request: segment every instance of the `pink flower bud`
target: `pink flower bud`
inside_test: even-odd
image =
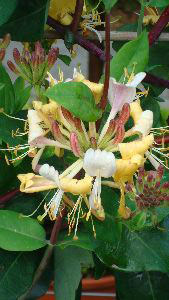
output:
[[[119,125],[117,128],[116,134],[115,137],[112,142],[114,143],[112,144],[117,144],[122,142],[124,138],[125,134],[125,132],[124,125]]]
[[[75,156],[79,157],[82,156],[82,150],[81,150],[77,135],[75,134],[77,133],[72,132],[70,135],[70,142],[71,148]]]
[[[11,38],[10,34],[9,33],[5,35],[0,45],[0,48],[7,48],[10,42]]]
[[[59,48],[51,48],[48,54],[48,58],[47,59],[48,63],[48,67],[50,70],[55,63],[59,54]]]
[[[11,71],[15,73],[16,75],[20,75],[20,72],[19,71],[13,63],[13,62],[9,60],[8,59],[7,64]]]
[[[14,48],[13,51],[13,55],[15,62],[17,65],[20,64],[21,60],[20,53],[18,49],[16,48]]]
[[[117,121],[119,122],[117,123],[125,124],[128,120],[130,116],[130,105],[127,103],[125,103],[122,108],[121,113],[120,111],[119,117]]]

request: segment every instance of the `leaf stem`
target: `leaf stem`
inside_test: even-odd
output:
[[[105,61],[105,55],[104,51],[97,46],[92,42],[84,38],[79,34],[76,34],[75,37],[77,43],[88,51],[92,53],[98,57],[101,61]],[[143,81],[154,85],[161,86],[167,88],[169,88],[169,81],[147,73],[147,75]],[[64,26],[60,24],[55,20],[52,18],[48,16],[47,23],[49,26],[56,30],[57,33],[62,36],[64,35],[67,28],[67,26]],[[150,35],[151,37],[151,33],[150,31]],[[150,38],[149,36],[149,40],[150,42]],[[156,40],[158,37],[157,35]],[[111,55],[110,58],[112,58]]]
[[[144,0],[141,0],[141,5],[140,14],[138,20],[137,35],[139,36],[142,32],[142,26],[144,15],[144,9],[145,5],[144,4]]]
[[[75,11],[72,23],[70,27],[72,32],[75,34],[77,32],[80,20],[82,13],[83,12],[84,0],[77,0],[76,3]]]
[[[8,192],[3,195],[0,196],[0,204],[3,204],[7,202],[12,198],[19,193],[20,193],[20,190],[19,189],[15,189],[13,190]]]
[[[149,45],[152,46],[152,45],[158,38],[162,31],[165,27],[169,21],[169,7],[168,5],[162,13],[156,24],[154,25],[152,29],[149,33]]]
[[[60,232],[62,225],[63,217],[64,217],[66,213],[66,209],[64,208],[61,213],[56,220],[52,229],[51,235],[50,238],[50,243],[47,247],[45,251],[41,261],[35,273],[32,283],[30,287],[26,292],[26,293],[22,295],[19,299],[19,300],[23,300],[27,299],[28,295],[29,295],[33,288],[38,282],[46,268],[52,255],[54,246],[56,245],[59,232]]]
[[[100,60],[105,61],[105,55],[104,51],[97,46],[92,42],[84,38],[79,34],[76,34],[75,37],[75,39],[77,43],[78,44],[88,51],[92,53],[100,58]],[[48,15],[47,23],[49,26],[56,30],[56,32],[60,34],[63,37],[68,27],[60,24],[55,20],[49,16]]]
[[[106,18],[105,19],[106,23],[105,28],[106,41],[105,50],[105,56],[106,60],[105,65],[105,76],[104,85],[103,94],[100,103],[100,108],[104,111],[105,108],[107,103],[107,99],[109,86],[110,70],[110,13],[108,14],[106,14]]]

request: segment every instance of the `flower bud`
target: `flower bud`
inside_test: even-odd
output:
[[[20,75],[20,72],[19,71],[15,66],[12,61],[9,60],[8,59],[7,64],[11,71],[15,73],[16,75]]]
[[[21,63],[21,58],[19,50],[16,48],[14,48],[13,51],[13,55],[15,62],[17,65]]]

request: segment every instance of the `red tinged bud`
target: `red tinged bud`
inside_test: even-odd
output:
[[[164,173],[164,168],[161,164],[158,168],[157,173],[158,177],[161,179],[163,177]]]
[[[0,61],[2,61],[3,60],[5,56],[5,51],[7,51],[3,48],[1,49],[0,50]]]
[[[75,156],[79,157],[83,154],[82,153],[78,139],[77,135],[75,135],[77,134],[73,132],[71,133],[70,134],[70,143],[72,151],[73,152]]]
[[[114,145],[115,143],[115,145],[122,142],[124,138],[125,134],[125,132],[124,125],[119,125],[117,128],[116,135],[115,133],[115,137],[112,141]]]
[[[119,123],[120,123],[124,125],[128,120],[130,116],[130,105],[127,103],[126,102],[123,106],[121,111],[117,120],[118,122]]]
[[[16,75],[20,75],[20,72],[19,71],[13,63],[13,62],[9,60],[8,59],[7,64],[11,71],[15,73]]]
[[[19,50],[16,48],[14,48],[13,51],[13,55],[15,62],[17,65],[20,64],[21,60],[21,58]]]
[[[165,182],[161,187],[163,189],[169,189],[169,182]]]
[[[48,63],[48,67],[49,69],[52,68],[52,67],[55,63],[59,54],[59,48],[51,48],[48,54],[48,58],[47,59]]]

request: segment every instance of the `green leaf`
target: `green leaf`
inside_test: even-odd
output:
[[[168,4],[169,6],[169,0],[151,0],[148,4],[148,6],[163,7],[167,6]]]
[[[32,251],[39,248],[43,247],[47,244],[45,238],[45,232],[43,228],[36,220],[26,217],[26,218],[21,216],[21,214],[11,211],[5,210],[1,210],[0,213],[0,247],[6,250],[13,251]]]
[[[169,279],[168,275],[163,273],[157,272],[130,273],[124,272],[115,272],[116,284],[116,290],[118,297],[119,300],[154,300],[158,300],[162,299],[164,300],[168,300],[169,292]]]
[[[59,299],[66,300],[74,300],[76,291],[78,288],[80,280],[82,276],[81,271],[81,264],[90,265],[91,267],[93,263],[91,254],[86,250],[81,249],[76,247],[71,246],[67,248],[63,250],[62,250],[57,247],[56,246],[54,250],[55,272],[55,278],[54,285],[55,297],[59,300]]]
[[[149,52],[148,37],[146,32],[144,31],[136,40],[132,41],[129,42],[124,45],[112,59],[110,65],[110,76],[115,78],[118,81],[122,81],[124,77],[124,68],[127,68],[130,73],[133,69],[134,65],[135,65],[134,73],[136,74],[139,72],[144,71],[145,68],[148,62]]]
[[[55,101],[68,110],[76,117],[80,118],[81,120],[89,122],[98,120],[101,116],[102,112],[101,109],[97,108],[93,95],[90,89],[84,84],[80,82],[68,82],[64,83],[60,83],[50,88],[48,88],[44,95]]]
[[[169,263],[168,265],[169,258],[169,254],[168,250],[169,244],[169,219],[167,218],[164,222],[154,229],[145,230],[141,232],[133,232],[125,225],[126,228],[123,228],[122,234],[116,247],[111,243],[103,243],[101,247],[97,249],[96,253],[101,260],[108,265],[113,265],[116,269],[133,272],[152,271],[160,271],[165,273],[169,272]]]
[[[5,33],[10,33],[12,38],[12,40],[19,41],[34,41],[39,40],[43,37],[44,27],[44,26],[46,22],[47,11],[48,11],[49,0],[31,0],[27,1],[17,0],[18,4],[17,7],[14,12],[7,21],[7,22],[0,27],[0,36],[3,37]],[[8,4],[8,8],[11,7],[13,2],[17,2],[13,0],[12,1],[8,0],[7,2],[11,2]],[[6,1],[5,4],[6,5]],[[5,7],[6,10],[6,6]]]
[[[118,0],[102,0],[103,3],[105,7],[105,9],[107,12],[111,12],[110,11],[114,5],[115,5]]]
[[[59,235],[59,240],[57,244],[57,246],[61,248],[62,249],[64,249],[69,246],[74,246],[88,250],[93,251],[98,245],[98,244],[95,238],[91,236],[90,236],[88,232],[84,232],[80,231],[78,233],[78,238],[79,239],[75,240],[73,238],[74,235],[72,233],[69,237],[67,234],[67,232]]]
[[[4,88],[1,88],[0,91],[0,108],[3,108],[6,113],[8,114],[12,114],[14,110],[15,101],[15,97],[14,90],[11,80],[8,74],[2,64],[0,62],[0,84],[3,84],[4,86]]]
[[[16,182],[16,172],[15,168],[11,165],[7,165],[6,161],[5,160],[2,155],[1,151],[0,150],[1,155],[0,166],[0,174],[3,174],[3,176],[0,176],[0,194],[2,194],[8,191],[9,191],[11,184],[14,184],[12,183]]]
[[[63,55],[59,54],[58,58],[64,62],[65,64],[69,66],[71,62],[71,58],[69,56],[65,55]]]
[[[15,81],[13,87],[14,87],[15,97],[15,104],[14,113],[16,113],[22,109],[27,102],[30,96],[31,91],[32,87],[30,86],[29,86],[25,88],[24,83],[24,79],[22,77],[18,77]]]
[[[26,140],[24,136],[22,136],[12,137],[12,131],[15,132],[19,127],[20,131],[20,132],[24,132],[24,123],[23,121],[15,120],[6,116],[5,115],[1,113],[0,116],[0,137],[3,141],[11,146],[24,145],[26,142]]]
[[[0,299],[18,300],[21,295],[26,292],[27,289],[31,286],[34,274],[34,273],[40,262],[42,255],[42,251],[35,251],[31,253],[29,252],[11,252],[0,249]]]
[[[9,0],[3,1],[5,0],[0,0],[0,26],[6,23],[16,8],[18,3],[18,0]]]

